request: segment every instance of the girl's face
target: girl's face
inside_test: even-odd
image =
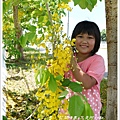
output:
[[[89,35],[86,33],[84,34],[78,34],[76,37],[76,43],[75,41],[76,49],[77,49],[79,53],[84,54],[88,54],[89,56],[94,47],[95,43],[95,37],[93,35]]]

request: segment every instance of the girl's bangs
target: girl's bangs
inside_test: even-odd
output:
[[[85,27],[81,28],[81,30],[79,32],[79,34],[83,33],[81,34],[85,34],[88,33],[86,34],[91,35],[95,36],[95,33],[93,28],[89,27]]]

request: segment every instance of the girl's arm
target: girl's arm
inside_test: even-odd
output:
[[[96,79],[91,76],[90,76],[84,72],[82,70],[79,66],[74,58],[73,57],[71,61],[72,67],[71,68],[73,75],[77,81],[82,82],[83,86],[85,89],[89,89],[94,86],[97,82]]]

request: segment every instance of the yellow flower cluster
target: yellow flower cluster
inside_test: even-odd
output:
[[[10,30],[14,28],[14,25],[10,23],[6,23],[8,24],[3,24],[3,32],[7,32],[8,33],[10,31],[12,31]]]
[[[71,46],[75,46],[75,43],[76,39],[74,37],[71,42]]]
[[[61,30],[62,32],[63,27],[59,24],[53,24],[52,29],[54,29],[55,33],[57,33],[58,34]],[[59,18],[58,17],[58,19],[59,19]]]
[[[18,11],[18,15],[19,21],[23,18],[21,17],[24,17],[25,13],[22,11]]]
[[[51,66],[48,68],[50,73],[51,73],[55,76],[59,75],[64,76],[64,73],[69,70],[68,65],[69,64],[70,64],[71,57],[72,53],[71,48],[68,46],[64,46],[63,44],[58,44],[56,47],[55,51],[54,49],[54,59],[49,60],[47,61],[47,65]]]
[[[67,110],[68,109],[68,105],[69,103],[67,99],[65,99],[60,103],[62,103],[60,109],[60,111],[58,115],[58,120],[68,120],[69,118],[69,114]]]
[[[41,43],[37,45],[39,46],[37,47],[41,47],[45,48],[46,52],[47,55],[49,52],[50,52],[48,48],[45,43]]]
[[[67,4],[66,4],[63,2],[62,4],[58,4],[58,8],[61,9],[62,8],[63,9],[67,9],[68,11],[72,11],[72,8]]]
[[[70,68],[68,66],[70,63],[72,52],[72,50],[70,46],[72,45],[73,46],[76,39],[72,39],[72,41],[66,39],[66,40],[63,41],[63,45],[62,43],[57,45],[56,46],[56,47],[54,51],[54,59],[51,59],[47,61],[47,65],[49,66],[48,68],[49,72],[53,74],[55,76],[59,75],[64,76],[64,73],[68,71]]]
[[[59,15],[56,13],[55,12],[52,16],[52,20],[57,21],[59,19]]]
[[[40,104],[38,108],[38,117],[40,120],[43,119],[56,120],[60,119],[58,120],[68,120],[66,116],[68,115],[68,112],[67,111],[65,112],[63,113],[59,110],[61,109],[65,111],[66,110],[67,110],[68,106],[68,100],[64,100],[64,103],[62,103],[60,99],[58,99],[59,96],[62,91],[59,88],[55,91],[57,92],[52,92],[52,91],[48,89],[48,81],[44,86],[39,88],[36,94],[37,97],[40,102]]]

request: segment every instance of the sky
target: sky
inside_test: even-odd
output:
[[[72,8],[72,12],[69,12],[69,29],[68,36],[71,36],[72,32],[74,28],[77,23],[83,20],[88,20],[92,21],[96,23],[100,29],[101,32],[103,29],[106,29],[106,23],[105,8],[105,0],[102,0],[101,2],[98,0],[97,0],[97,4],[96,5],[93,9],[91,13],[88,9],[81,9],[78,5],[76,6],[75,7],[73,2],[70,3],[70,5],[73,9]],[[67,32],[68,18],[68,11],[66,17],[65,16],[62,20],[64,24],[64,32],[68,33]]]

